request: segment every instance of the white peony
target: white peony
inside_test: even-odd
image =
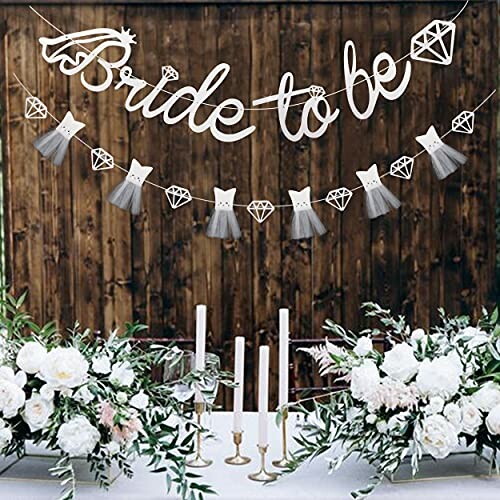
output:
[[[0,379],[0,411],[3,415],[4,418],[11,418],[15,416],[23,406],[25,401],[25,392],[17,385],[15,383],[5,379]]]
[[[91,453],[100,439],[99,431],[90,422],[85,416],[76,416],[69,421],[61,425],[57,434],[57,444],[63,451],[73,457],[81,456],[85,456]]]
[[[82,385],[86,382],[88,374],[88,363],[82,354],[75,347],[57,347],[49,352],[45,358],[40,369],[40,378],[46,382],[57,390],[68,389],[74,388]]]
[[[356,345],[353,350],[359,357],[361,357],[365,356],[373,350],[373,346],[371,338],[367,337],[368,336],[364,336],[360,338],[357,341]]]
[[[498,404],[490,411],[485,420],[487,428],[490,433],[494,435],[500,435],[500,404]]]
[[[447,399],[457,393],[460,385],[460,379],[463,372],[463,366],[456,351],[453,351],[445,356],[438,357],[432,360],[426,359],[421,363],[416,380],[417,387],[420,393],[426,396],[440,396]]]
[[[419,328],[414,330],[411,334],[410,339],[411,344],[414,349],[417,349],[419,345],[421,345],[424,349],[427,343],[427,336],[424,329]]]
[[[130,405],[135,408],[141,410],[145,409],[148,406],[149,402],[149,397],[142,391],[140,391],[140,392],[134,395],[130,400]]]
[[[43,398],[40,394],[35,393],[26,401],[25,408],[23,412],[23,418],[30,428],[32,432],[45,428],[49,424],[51,415],[53,414],[54,408],[53,402]]]
[[[75,392],[74,397],[75,400],[83,403],[86,404],[90,403],[94,398],[94,395],[89,389],[87,385],[81,387]]]
[[[40,392],[41,397],[48,401],[54,400],[55,394],[54,388],[47,384],[44,384],[40,389],[39,394]]]
[[[472,395],[471,400],[474,405],[482,411],[487,412],[500,403],[500,385],[493,382],[488,382]]]
[[[6,426],[5,422],[1,419],[0,420],[0,453],[9,445],[12,440],[13,436],[12,432],[10,428]]]
[[[111,369],[111,361],[109,357],[105,355],[103,355],[94,359],[92,363],[92,369],[95,373],[102,374],[106,374],[110,373]]]
[[[448,403],[443,410],[443,414],[448,421],[453,425],[458,433],[460,433],[462,429],[462,413],[461,409],[459,405],[455,403]]]
[[[361,365],[353,368],[351,374],[351,380],[350,387],[352,396],[356,399],[368,402],[370,399],[376,392],[380,383],[380,376],[376,364],[371,360],[364,360]]]
[[[47,355],[46,348],[36,341],[30,341],[25,343],[18,353],[16,359],[16,363],[19,368],[29,374],[34,374],[38,373]]]
[[[382,371],[392,378],[402,382],[406,382],[412,378],[418,371],[419,363],[415,357],[412,347],[404,342],[396,345],[384,355],[384,360],[381,366]]]
[[[429,453],[433,457],[439,459],[447,457],[458,445],[458,436],[455,427],[444,417],[440,415],[432,415],[425,418],[422,422],[421,427],[417,432],[416,438],[421,444],[425,452]]]
[[[482,422],[482,417],[480,412],[476,406],[467,400],[463,400],[461,404],[462,420],[462,431],[467,434],[474,436],[477,432]]]
[[[429,401],[428,405],[424,408],[424,413],[428,415],[436,414],[441,412],[443,410],[445,401],[442,397],[438,396],[434,396],[430,398],[429,397]]]
[[[114,364],[111,373],[109,377],[111,382],[116,385],[121,385],[127,387],[131,386],[134,380],[135,376],[133,369],[130,366],[129,362],[125,361]]]

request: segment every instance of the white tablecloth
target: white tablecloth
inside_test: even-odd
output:
[[[252,462],[244,466],[229,466],[224,463],[224,458],[232,454],[231,417],[230,413],[220,412],[213,416],[213,428],[222,439],[205,443],[204,456],[214,459],[214,465],[205,469],[197,469],[219,494],[215,499],[242,500],[259,499],[288,500],[316,499],[347,500],[351,490],[365,485],[372,470],[368,465],[351,460],[333,475],[328,475],[325,461],[320,457],[294,474],[269,485],[264,485],[248,480],[246,475],[258,469],[258,456],[256,444],[257,424],[256,414],[245,414],[244,421],[245,434],[242,448],[245,454],[252,458]],[[373,499],[413,500],[417,499],[434,500],[452,499],[457,500],[498,500],[500,496],[500,479],[496,477],[486,478],[458,478],[400,484],[393,484],[386,480],[372,495]],[[157,500],[177,497],[165,495],[165,480],[163,475],[149,473],[142,462],[135,464],[135,477],[131,480],[120,476],[107,493],[93,485],[79,485],[78,500],[118,499],[123,500]],[[19,481],[0,478],[0,498],[8,500],[52,500],[58,497],[59,485],[54,482],[29,480]],[[280,433],[274,425],[274,418],[270,415],[270,440],[269,461],[280,457]],[[292,425],[294,420],[293,414],[290,419]]]

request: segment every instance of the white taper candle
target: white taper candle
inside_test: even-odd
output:
[[[285,308],[279,309],[279,407],[288,404],[289,380],[289,310]]]
[[[269,372],[269,346],[260,346],[259,351],[259,371],[258,410],[258,445],[264,447],[268,445],[268,394]]]
[[[196,370],[204,371],[205,367],[206,332],[206,321],[207,309],[206,305],[200,304],[196,306],[196,336],[195,369]],[[199,403],[204,401],[201,391],[198,388],[195,392],[195,402]]]
[[[243,401],[244,385],[244,362],[245,338],[241,336],[235,337],[235,349],[234,372],[234,380],[238,385],[234,390],[233,415],[233,432],[242,432]]]

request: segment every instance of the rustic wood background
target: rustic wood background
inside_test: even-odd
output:
[[[436,319],[439,304],[453,313],[472,312],[493,301],[495,252],[494,221],[496,148],[495,101],[491,101],[476,114],[476,131],[472,136],[450,135],[447,141],[470,157],[467,166],[442,183],[435,180],[427,156],[418,158],[412,182],[389,178],[387,184],[402,200],[402,209],[370,223],[364,215],[363,197],[357,194],[343,216],[324,203],[315,207],[330,232],[322,238],[298,242],[287,240],[292,211],[282,209],[260,226],[242,210],[237,210],[244,237],[238,242],[208,240],[204,231],[212,207],[197,201],[173,213],[161,191],[145,187],[143,214],[134,218],[106,202],[106,195],[123,176],[117,172],[92,173],[88,151],[74,140],[65,166],[53,168],[30,145],[51,123],[23,120],[24,94],[12,76],[13,71],[61,118],[69,107],[85,124],[83,139],[112,152],[119,163],[125,165],[134,157],[156,167],[150,179],[166,186],[173,183],[190,187],[198,196],[211,197],[213,185],[238,188],[237,203],[260,197],[288,204],[287,189],[311,185],[315,197],[323,197],[333,187],[358,184],[354,172],[375,162],[386,165],[401,154],[413,154],[419,149],[414,139],[432,123],[444,131],[460,110],[471,109],[497,85],[497,9],[494,2],[474,2],[458,21],[454,62],[449,68],[415,62],[409,89],[396,103],[380,99],[371,120],[359,121],[352,116],[343,93],[334,101],[342,110],[340,118],[321,139],[290,143],[279,134],[276,112],[247,113],[242,124],[253,123],[258,129],[250,138],[234,144],[219,143],[209,134],[192,134],[185,122],[172,127],[124,110],[125,92],[111,90],[98,94],[88,93],[77,77],[67,78],[41,58],[37,37],[57,35],[22,4],[0,6],[2,128],[4,162],[8,276],[16,291],[30,290],[29,307],[40,322],[56,318],[63,327],[79,319],[82,324],[103,330],[133,319],[148,323],[153,338],[192,337],[195,303],[209,304],[209,349],[220,354],[226,368],[231,368],[234,335],[247,337],[247,402],[254,404],[257,348],[262,342],[272,345],[272,398],[277,393],[277,311],[280,306],[291,307],[293,339],[321,338],[324,318],[331,317],[354,329],[364,324],[358,306],[369,299],[408,315],[423,328]],[[205,4],[161,2],[156,5],[77,5],[39,6],[42,13],[67,32],[102,26],[129,27],[138,35],[131,62],[136,74],[156,82],[162,65],[171,64],[180,71],[182,84],[199,85],[211,68],[223,60],[233,69],[215,98],[236,96],[245,101],[275,92],[282,72],[294,71],[297,87],[316,83],[330,90],[343,87],[342,53],[345,40],[355,41],[359,64],[368,69],[376,53],[385,49],[395,58],[408,51],[411,36],[434,18],[450,17],[463,2],[325,2],[297,4],[259,2],[237,6],[211,0]],[[315,385],[312,367],[304,361],[295,364],[298,385]]]

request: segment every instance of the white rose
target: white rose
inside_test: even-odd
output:
[[[149,397],[142,391],[140,391],[140,392],[134,395],[130,400],[130,405],[135,408],[141,410],[145,409],[148,406],[149,402]]]
[[[415,357],[412,347],[404,342],[396,345],[384,355],[384,360],[381,366],[382,371],[392,378],[402,382],[406,382],[412,378],[418,371],[419,363]]]
[[[4,452],[2,451],[9,445],[12,440],[13,437],[12,432],[10,428],[3,425],[1,429],[0,427],[0,452]]]
[[[23,419],[29,426],[32,432],[45,428],[49,423],[51,415],[53,414],[54,408],[53,402],[45,399],[39,394],[35,393],[26,401],[25,408],[23,412]]]
[[[29,374],[34,374],[38,373],[47,356],[47,352],[44,346],[43,346],[36,341],[30,341],[25,343],[18,353],[16,359],[16,363],[19,368]]]
[[[109,378],[112,383],[116,385],[121,385],[127,387],[131,386],[134,380],[135,376],[133,369],[130,366],[129,362],[125,361],[126,362],[122,362],[114,364]]]
[[[476,406],[468,401],[463,401],[461,406],[462,416],[462,430],[463,432],[473,436],[476,435],[477,431],[480,426],[482,422],[482,417],[480,412]]]
[[[21,370],[15,374],[14,381],[15,384],[22,389],[26,385],[27,381],[27,376],[25,372]]]
[[[371,413],[367,415],[365,419],[368,424],[374,424],[377,420],[377,416],[375,414]]]
[[[413,348],[416,349],[420,344],[424,349],[427,343],[427,336],[424,329],[419,328],[414,330],[411,334],[410,341]]]
[[[76,391],[74,395],[74,399],[85,404],[87,404],[91,402],[94,398],[94,395],[89,389],[87,385],[81,387]]]
[[[424,408],[424,412],[428,415],[436,414],[441,412],[443,410],[444,404],[444,399],[439,396],[434,396],[429,399],[429,404]]]
[[[103,355],[94,359],[92,363],[92,370],[96,373],[102,374],[106,374],[110,373],[111,369],[111,362],[109,357],[105,355]]]
[[[377,431],[382,434],[387,432],[388,428],[388,425],[386,421],[382,420],[378,422],[377,421],[376,427]]]
[[[23,406],[25,401],[25,392],[14,383],[4,379],[0,379],[0,412],[3,414],[4,418],[13,418]]]
[[[445,406],[443,410],[443,414],[448,421],[453,425],[458,433],[460,433],[462,429],[462,413],[461,409],[459,405],[455,403],[450,403]]]
[[[359,357],[361,357],[365,356],[372,351],[373,347],[372,341],[370,337],[365,336],[358,339],[356,345],[353,350]]]
[[[41,387],[39,392],[41,397],[48,401],[50,401],[54,399],[55,393],[54,388],[52,387],[47,384],[46,384]]]
[[[458,436],[455,427],[441,415],[432,415],[425,418],[422,423],[421,429],[418,430],[416,438],[421,444],[425,452],[429,453],[433,457],[439,459],[447,457],[458,445]]]
[[[482,411],[487,412],[500,403],[500,385],[493,382],[488,382],[472,395],[471,400],[474,405]]]
[[[118,403],[123,404],[127,402],[128,398],[127,394],[125,392],[119,391],[116,395],[116,399]]]
[[[93,451],[100,438],[99,431],[89,421],[85,416],[76,416],[69,421],[61,425],[57,434],[57,444],[63,451],[73,457],[79,457],[88,455]]]
[[[86,382],[88,374],[88,363],[82,354],[75,347],[57,347],[49,352],[45,358],[40,369],[40,378],[58,390],[75,388],[82,385]]]
[[[351,380],[350,387],[352,395],[356,399],[368,402],[370,398],[377,390],[380,383],[380,376],[376,364],[371,360],[364,360],[362,365],[353,368],[351,374]]]
[[[420,393],[427,396],[441,396],[447,400],[452,396],[457,393],[460,385],[460,379],[463,372],[463,367],[456,351],[452,351],[448,355],[439,357],[432,360],[426,359],[421,363],[416,380],[417,387]]]
[[[487,428],[490,433],[494,435],[500,435],[500,404],[498,404],[490,411],[485,420]]]

